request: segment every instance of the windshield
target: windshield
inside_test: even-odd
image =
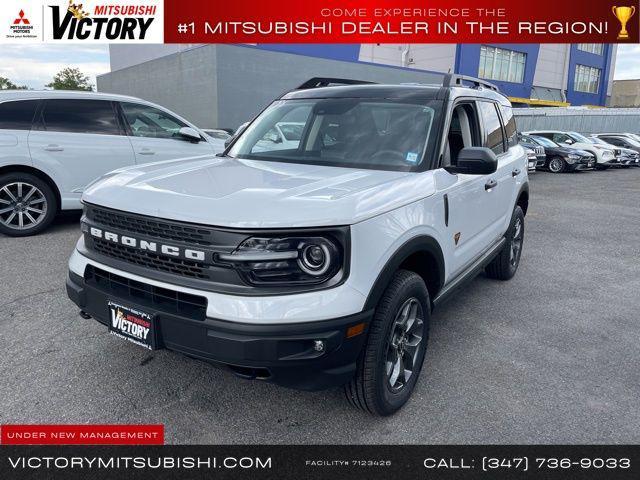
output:
[[[531,137],[539,144],[543,146],[550,147],[558,147],[560,146],[551,140],[545,137],[535,136]]]
[[[434,100],[422,105],[380,99],[330,98],[322,99],[277,100],[249,125],[227,154],[234,158],[288,162],[334,166],[409,171],[416,169],[423,161],[435,115],[439,112],[442,103]]]
[[[586,137],[576,132],[568,132],[569,135],[576,141],[582,143],[595,143],[593,142],[592,142]]]
[[[589,140],[594,144],[598,144],[608,146],[610,146],[610,144],[603,140],[597,137],[589,137]]]
[[[640,135],[633,134],[629,134],[631,139],[632,139],[633,144],[637,146],[640,146]]]

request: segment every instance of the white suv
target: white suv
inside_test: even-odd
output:
[[[167,348],[225,366],[240,376],[308,390],[344,385],[348,400],[357,407],[378,415],[389,415],[406,403],[417,381],[425,355],[432,309],[484,269],[490,278],[508,280],[515,274],[521,257],[528,200],[527,156],[518,142],[511,104],[491,83],[448,74],[442,85],[362,85],[326,86],[337,79],[314,79],[275,101],[245,128],[220,157],[123,169],[90,186],[84,193],[83,235],[69,261],[68,296],[80,307],[83,318],[93,317],[115,335],[149,349]],[[264,148],[260,144],[272,140],[274,127],[283,123],[301,125],[297,142],[283,142]]]
[[[45,91],[0,91],[0,232],[12,236],[24,236],[38,233],[48,226],[59,210],[81,209],[80,197],[87,185],[97,178],[114,169],[126,166],[170,159],[214,154],[224,150],[224,142],[208,136],[184,119],[162,107],[136,98],[89,92]]]

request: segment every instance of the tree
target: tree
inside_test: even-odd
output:
[[[26,89],[29,87],[22,85],[24,86],[19,86],[13,83],[12,81],[5,77],[0,76],[0,90],[19,90]]]
[[[74,90],[93,91],[93,85],[89,83],[89,77],[85,75],[77,68],[66,67],[55,75],[52,82],[44,86],[57,90]]]

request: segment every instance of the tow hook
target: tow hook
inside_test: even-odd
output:
[[[83,319],[89,319],[93,318],[89,314],[82,310],[81,311],[80,309],[79,314]]]

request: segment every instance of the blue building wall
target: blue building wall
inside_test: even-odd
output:
[[[526,54],[526,60],[523,83],[519,83],[491,80],[491,82],[497,85],[503,93],[509,96],[526,98],[530,97],[539,49],[539,44],[486,44],[488,45],[524,53]],[[456,53],[455,72],[461,74],[473,76],[477,77],[479,70],[480,52],[481,44],[458,44]]]
[[[573,105],[600,105],[604,106],[606,103],[606,94],[609,76],[612,60],[612,45],[606,43],[604,46],[603,55],[598,55],[591,53],[578,50],[577,45],[571,45],[567,91],[567,100]],[[575,71],[577,65],[584,65],[594,67],[601,70],[599,90],[596,94],[574,91],[574,85]]]

